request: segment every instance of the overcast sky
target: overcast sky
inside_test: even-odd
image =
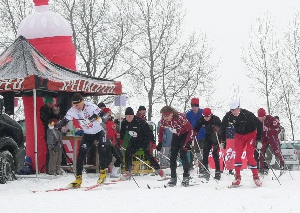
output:
[[[255,25],[257,17],[264,17],[269,13],[277,30],[278,35],[282,36],[283,32],[288,30],[290,21],[292,22],[296,11],[300,11],[300,1],[290,0],[286,1],[274,0],[269,0],[265,1],[259,0],[228,0],[224,1],[220,0],[183,0],[187,12],[185,28],[185,33],[189,33],[193,31],[206,33],[209,40],[215,50],[214,55],[215,60],[221,59],[221,63],[218,69],[218,74],[220,78],[218,82],[218,89],[215,94],[215,98],[220,98],[224,99],[225,109],[228,110],[228,103],[234,95],[234,84],[239,87],[239,95],[241,102],[241,107],[248,109],[254,112],[260,107],[265,107],[265,100],[259,97],[250,87],[249,80],[245,73],[246,71],[245,67],[241,60],[242,48],[245,48],[249,42],[249,34],[251,31],[251,25]]]

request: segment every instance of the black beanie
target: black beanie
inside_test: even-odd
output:
[[[125,115],[134,115],[134,112],[132,108],[131,107],[127,107],[125,111]]]
[[[146,110],[145,106],[139,106],[138,111],[145,110]]]
[[[72,97],[72,102],[73,104],[77,104],[81,102],[82,100],[83,102],[83,96],[79,93],[75,93]]]

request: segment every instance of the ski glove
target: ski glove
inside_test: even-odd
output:
[[[222,149],[226,149],[226,141],[222,141],[220,145],[221,150]]]
[[[162,145],[162,143],[160,141],[157,146],[156,144],[156,149],[157,151],[161,151]]]
[[[186,142],[188,143],[182,148],[187,151],[192,149],[192,142],[190,141]]]
[[[94,114],[92,116],[88,118],[90,121],[91,122],[98,121],[100,118],[98,115]]]
[[[256,146],[259,151],[262,147],[262,142],[259,140],[257,140],[256,145]]]

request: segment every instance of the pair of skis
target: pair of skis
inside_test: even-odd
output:
[[[33,193],[42,192],[53,192],[64,191],[78,189],[83,189],[80,191],[89,191],[93,189],[97,188],[101,186],[108,185],[116,184],[116,182],[106,182],[108,183],[96,184],[86,187],[75,188],[69,187],[65,187],[59,188],[49,189],[44,191],[32,190]]]

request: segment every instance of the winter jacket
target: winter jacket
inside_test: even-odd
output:
[[[221,126],[221,121],[219,117],[214,115],[212,115],[210,119],[207,122],[204,118],[204,116],[201,116],[199,120],[197,122],[195,128],[194,127],[195,132],[198,132],[203,126],[205,129],[205,133],[206,131],[205,137],[210,137],[211,134],[218,134],[220,126]]]
[[[275,118],[274,118],[270,115],[266,115],[266,118],[263,123],[263,126],[262,141],[269,139],[267,138],[277,137],[281,130],[279,124]]]
[[[195,127],[197,122],[200,118],[202,115],[203,109],[201,109],[199,108],[198,112],[195,114],[193,110],[190,110],[186,113],[186,117],[191,124],[194,129]],[[205,128],[201,128],[198,132],[196,136],[196,137],[198,141],[204,138],[205,134]]]
[[[53,113],[53,109],[48,107],[47,105],[43,105],[40,109],[40,118],[43,124],[45,129],[48,129],[48,125],[51,119],[59,119],[60,116]]]
[[[234,116],[231,111],[227,112],[225,116],[223,117],[221,125],[221,137],[222,141],[226,141],[226,128],[228,127],[229,123],[233,123],[234,128],[236,133],[243,135],[245,135],[257,130],[257,135],[256,140],[261,140],[262,128],[261,122],[259,120],[253,113],[245,109],[240,109],[240,112],[238,116]]]
[[[172,133],[169,128],[165,128],[163,134],[162,147],[170,147],[171,145],[172,137]],[[158,123],[157,132],[159,132],[160,126],[160,120]]]
[[[150,128],[147,122],[139,117],[135,116],[131,122],[128,122],[125,118],[122,122],[121,125],[120,136],[120,140],[123,141],[127,130],[130,136],[131,137],[130,142],[144,142],[149,143],[150,141],[153,142],[155,141],[154,137],[153,132]]]
[[[106,127],[107,139],[111,141],[111,142],[114,147],[116,144],[117,131],[116,130],[116,123],[115,125],[114,121],[110,120],[107,120],[106,123]]]

